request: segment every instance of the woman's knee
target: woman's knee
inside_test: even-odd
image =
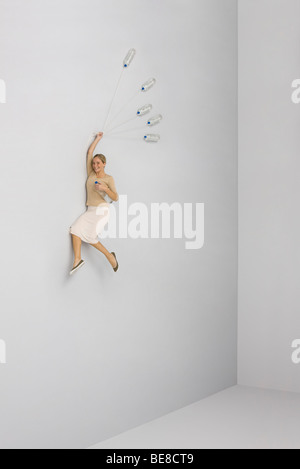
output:
[[[76,235],[75,235],[71,233],[73,239],[81,243],[82,239],[81,241],[81,238]]]

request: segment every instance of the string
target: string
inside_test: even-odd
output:
[[[137,116],[135,116],[132,118],[128,119],[128,120],[123,122],[116,126],[110,129],[108,132],[109,133],[114,130],[126,124],[131,121],[136,119],[136,118],[140,116],[135,115]]]
[[[119,139],[128,140],[140,141],[142,140],[141,138],[133,137],[127,137],[116,135],[109,135],[106,137],[111,138]]]
[[[117,86],[112,99],[107,116],[103,127],[103,132],[105,131],[108,119],[109,119],[112,107],[118,90],[121,82],[122,76],[123,78],[124,69],[125,68],[123,68],[118,81]]]
[[[124,110],[137,96],[140,92],[141,91],[139,91],[135,93],[122,107],[114,116],[110,121],[108,124],[108,128],[111,126],[111,125],[115,120]],[[109,132],[112,129],[108,129],[108,131]]]
[[[132,128],[116,132],[119,134],[123,134],[127,132],[130,132],[140,130],[138,131],[142,130],[146,130],[146,127],[144,126],[142,127],[140,127]],[[115,135],[114,131],[113,133],[109,133],[109,135]]]

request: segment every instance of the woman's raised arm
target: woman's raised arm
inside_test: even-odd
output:
[[[90,145],[87,156],[87,171],[88,177],[89,177],[93,170],[92,167],[92,163],[94,152],[98,144],[103,137],[103,132],[99,132],[96,136],[94,142]]]

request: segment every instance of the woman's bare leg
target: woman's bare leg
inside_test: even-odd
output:
[[[75,259],[74,260],[73,268],[78,265],[78,264],[81,260],[81,246],[82,242],[81,238],[77,237],[77,236],[72,234],[72,236],[74,255]]]
[[[107,259],[114,269],[117,265],[117,263],[114,256],[99,242],[96,244],[90,244],[94,247],[99,251],[104,254]]]

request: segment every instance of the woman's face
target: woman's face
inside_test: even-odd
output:
[[[99,158],[95,158],[93,161],[93,169],[96,173],[102,170],[104,170],[105,166],[101,159]]]

